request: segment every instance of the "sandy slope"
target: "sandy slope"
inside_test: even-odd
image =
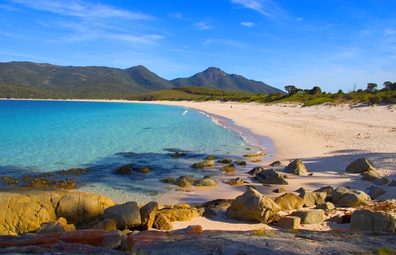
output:
[[[396,178],[396,106],[376,106],[372,107],[362,106],[324,106],[304,107],[293,105],[273,105],[269,106],[252,103],[230,103],[208,102],[201,103],[191,102],[154,102],[158,104],[175,105],[201,110],[211,114],[222,116],[233,120],[236,125],[246,127],[256,134],[270,137],[275,144],[276,150],[275,155],[267,155],[259,165],[266,167],[275,160],[280,160],[283,165],[274,169],[281,172],[290,160],[298,158],[303,161],[309,171],[315,174],[311,177],[303,177],[293,176],[289,179],[290,185],[284,187],[289,193],[301,187],[311,190],[324,186],[330,185],[334,187],[349,186],[364,190],[372,185],[372,182],[360,181],[361,175],[346,173],[345,169],[348,164],[358,158],[365,157],[373,161],[379,172],[382,176],[386,176],[391,180]],[[222,183],[219,187],[209,190],[195,188],[190,192],[176,192],[167,194],[157,201],[162,204],[193,203],[198,203],[220,198],[234,198],[245,191],[247,187],[232,187]],[[245,173],[248,169],[239,168],[235,177],[239,176],[254,185],[262,194],[275,197],[280,195],[271,192],[280,185],[265,186],[251,181]],[[396,199],[396,188],[384,186],[386,193],[377,199]],[[231,226],[213,226],[213,221],[204,220],[203,225],[209,228],[227,228]],[[236,229],[251,229],[251,226],[240,225]],[[220,182],[231,177],[229,176],[222,176]],[[186,224],[175,223],[176,227],[182,227]]]

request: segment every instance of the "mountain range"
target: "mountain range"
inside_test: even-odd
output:
[[[122,99],[155,91],[166,90],[177,87],[190,86],[194,86],[235,91],[243,91],[267,94],[273,92],[284,92],[259,81],[250,80],[242,76],[233,74],[228,74],[218,68],[211,67],[204,71],[196,74],[188,78],[179,78],[172,80],[167,80],[150,71],[145,67],[140,65],[125,69],[96,66],[79,67],[71,66],[61,66],[42,63],[24,62],[9,62],[5,63],[0,63],[0,98],[57,98],[61,99],[68,98],[115,99]]]

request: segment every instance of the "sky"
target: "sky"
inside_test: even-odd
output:
[[[321,87],[323,91],[335,93],[340,89],[346,92],[361,88],[365,89],[370,82],[377,83],[379,90],[385,81],[396,82],[396,8],[394,0],[201,0],[131,0],[127,1],[105,0],[0,0],[0,62],[25,61],[66,66],[104,66],[124,69],[141,64],[158,75],[169,80],[181,77],[189,77],[210,67],[217,67],[229,74],[238,74],[283,90],[285,86],[292,85],[304,89],[310,89],[315,86]]]

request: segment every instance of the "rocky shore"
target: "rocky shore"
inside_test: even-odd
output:
[[[49,253],[66,254],[71,253],[88,254],[92,253],[103,254],[158,254],[246,254],[254,253],[327,254],[341,253],[346,254],[396,254],[396,200],[380,201],[372,200],[385,193],[377,190],[386,185],[394,186],[395,181],[380,177],[371,161],[361,158],[348,165],[345,171],[360,174],[364,180],[369,176],[379,177],[368,180],[377,186],[368,193],[353,188],[325,186],[313,191],[301,188],[293,192],[279,189],[273,191],[284,194],[273,197],[264,196],[251,185],[245,185],[247,191],[234,199],[219,199],[198,204],[161,205],[154,201],[140,206],[133,201],[117,205],[110,199],[99,195],[58,188],[17,188],[2,190],[0,194],[0,206],[3,210],[0,219],[0,253],[33,253],[40,254]],[[206,230],[200,225],[192,224],[183,229],[174,230],[173,222],[186,222],[190,224],[194,218],[206,218],[216,222],[216,215],[225,213],[226,218],[248,224],[259,223],[268,227],[245,232],[215,230]],[[265,185],[273,184],[290,185],[285,180],[286,174],[269,169],[256,167],[247,172]],[[300,175],[310,178],[310,174],[301,160],[295,160],[285,167],[284,172],[293,175]],[[336,227],[321,232],[304,230],[304,226],[323,224],[327,222]]]
[[[184,102],[180,104],[234,119],[236,124],[250,128],[254,133],[271,136],[277,148],[277,155],[246,155],[246,161],[235,161],[231,158],[217,159],[208,158],[193,165],[195,171],[220,165],[223,175],[218,177],[206,176],[199,180],[186,176],[177,176],[161,181],[180,188],[155,201],[142,205],[132,201],[117,205],[109,198],[85,192],[63,189],[62,185],[74,186],[70,183],[54,183],[58,188],[40,188],[41,184],[22,188],[5,189],[0,191],[0,208],[4,208],[0,216],[0,253],[71,254],[230,254],[396,254],[396,200],[396,170],[395,166],[396,136],[392,135],[396,122],[392,108],[342,108],[302,109],[298,107],[270,107],[251,105],[234,105],[210,103],[201,104]],[[246,162],[255,162],[256,167],[246,169]],[[120,174],[129,174],[128,169],[122,167]]]

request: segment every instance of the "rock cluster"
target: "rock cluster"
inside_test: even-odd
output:
[[[0,208],[2,208],[2,213],[0,217],[0,234],[11,235],[21,234],[34,231],[40,227],[41,223],[56,220],[60,217],[65,218],[68,223],[75,224],[87,223],[93,220],[98,216],[103,214],[105,209],[114,205],[113,201],[108,198],[94,194],[84,192],[80,192],[64,189],[38,189],[17,188],[10,189],[0,192]]]

